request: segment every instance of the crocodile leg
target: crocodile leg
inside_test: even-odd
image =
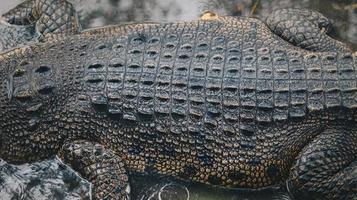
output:
[[[28,25],[36,23],[36,29],[38,33],[43,35],[49,33],[76,33],[80,31],[81,27],[79,23],[78,18],[73,5],[65,0],[27,0],[25,1],[9,11],[2,16],[8,23],[16,25]]]
[[[289,180],[287,183],[289,190],[293,195],[302,199],[357,199],[357,145],[356,136],[357,132],[352,133],[342,129],[327,129],[316,138],[308,145],[304,149],[298,157],[297,161],[291,171]]]
[[[341,42],[334,39],[327,35],[328,31],[330,30],[331,24],[330,20],[324,16],[320,13],[315,11],[304,9],[281,9],[273,12],[267,17],[266,22],[270,29],[277,35],[296,46],[309,50],[314,51],[340,51],[351,52],[351,49],[345,44]]]
[[[83,177],[92,183],[92,194],[94,199],[117,199],[124,200],[129,199],[129,191],[130,189],[128,181],[128,177],[122,160],[111,151],[106,149],[102,145],[82,140],[65,144],[59,154],[59,156],[64,162],[68,164]]]

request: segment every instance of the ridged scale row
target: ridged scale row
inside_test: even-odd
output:
[[[220,29],[220,23],[205,22],[186,24],[165,25],[150,27],[142,31],[135,30],[122,37],[108,37],[90,46],[90,54],[85,66],[85,86],[92,104],[106,106],[108,113],[130,121],[140,121],[165,120],[177,131],[185,131],[189,124],[204,124],[205,128],[214,130],[219,126],[225,131],[235,134],[236,130],[254,132],[257,123],[265,123],[306,116],[308,112],[317,111],[332,107],[340,107],[353,108],[357,106],[356,72],[351,54],[319,53],[312,53],[299,50],[286,50],[269,44],[270,40],[264,41],[260,40],[266,34],[254,31],[254,27],[262,25],[253,20],[235,27],[251,27],[247,29]]]

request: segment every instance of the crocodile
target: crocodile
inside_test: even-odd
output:
[[[18,21],[36,21],[36,30],[41,30],[45,36],[42,42],[14,49],[0,55],[0,157],[9,163],[18,164],[35,162],[57,156],[92,184],[93,199],[130,199],[130,173],[154,174],[221,187],[248,190],[258,190],[285,184],[293,197],[304,199],[357,199],[357,55],[342,43],[329,37],[326,32],[330,24],[328,19],[313,10],[285,9],[274,11],[264,24],[260,19],[223,16],[208,12],[196,21],[169,23],[143,23],[106,27],[83,31],[79,33],[48,34],[43,27],[49,20],[40,20],[42,15],[50,16],[48,6],[62,8],[69,5],[65,0],[27,0],[4,17]],[[77,27],[76,22],[67,17],[68,28]]]

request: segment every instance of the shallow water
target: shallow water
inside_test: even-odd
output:
[[[74,2],[81,17],[81,21],[85,28],[134,21],[176,21],[197,19],[202,10],[214,10],[221,14],[250,16],[255,1],[249,0],[224,0],[218,1],[200,0],[194,1],[188,0],[76,0]],[[18,166],[8,164],[0,160],[0,199],[90,199],[90,184],[78,176],[69,168],[54,158],[43,162]],[[248,199],[253,200],[290,199],[284,188],[276,191],[267,191],[251,193],[216,188],[168,179],[164,177],[131,176],[131,185],[134,199],[166,199],[179,200],[183,199],[200,200],[242,200]],[[262,0],[253,14],[263,18],[274,9],[288,7],[300,7],[316,9],[333,19],[336,25],[333,33],[334,37],[347,41],[356,51],[357,47],[357,14],[355,0],[346,1],[292,0]],[[17,4],[20,0],[0,0],[0,14]]]

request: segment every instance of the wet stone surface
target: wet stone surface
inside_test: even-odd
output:
[[[79,199],[90,199],[89,189],[90,183],[82,179],[65,165],[55,159],[38,163],[21,165],[12,165],[8,164],[2,160],[0,160],[0,195],[1,199],[36,199],[40,200],[51,199],[68,199],[72,200]]]

